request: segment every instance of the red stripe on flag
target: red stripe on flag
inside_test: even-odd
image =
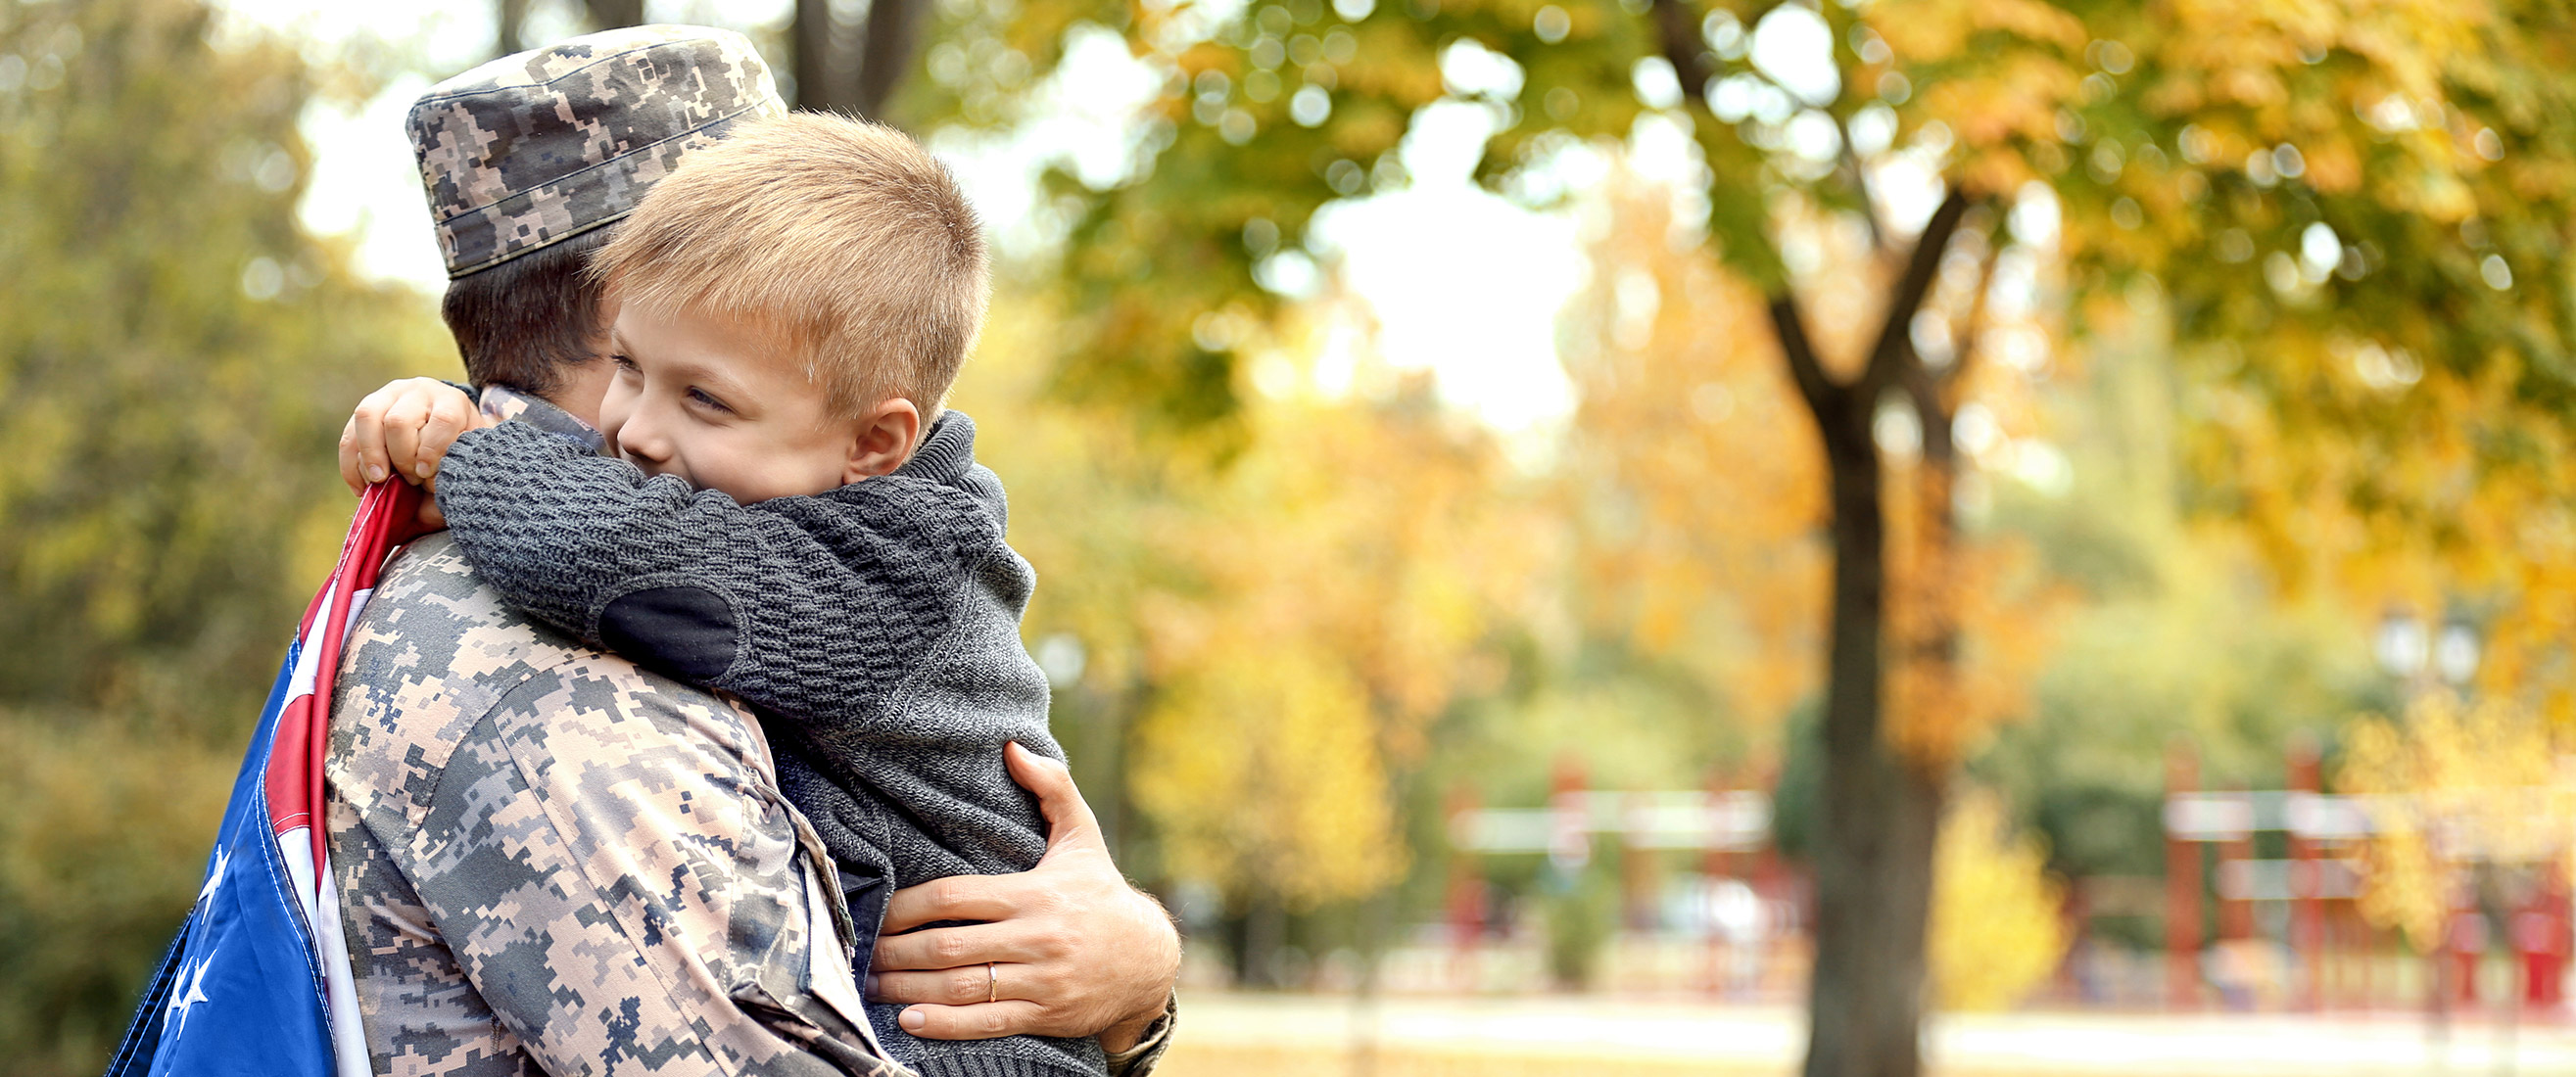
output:
[[[402,543],[426,532],[417,521],[421,490],[398,480],[386,480],[365,490],[333,574],[309,606],[299,631],[302,647],[314,659],[315,678],[310,694],[289,700],[281,714],[264,780],[273,832],[280,835],[299,825],[309,827],[317,873],[327,868],[326,829],[322,824],[324,758],[327,751],[330,707],[352,602],[356,593],[375,587],[383,565]]]

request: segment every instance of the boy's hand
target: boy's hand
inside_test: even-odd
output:
[[[461,432],[488,424],[468,396],[447,384],[431,378],[411,378],[390,383],[361,400],[338,443],[341,476],[354,493],[394,474],[434,492],[437,466]],[[443,524],[432,501],[423,501],[423,522]]]

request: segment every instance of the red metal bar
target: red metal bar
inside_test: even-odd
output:
[[[2197,845],[2167,830],[2167,855],[2166,935],[2168,1007],[2177,1010],[2196,1009],[2200,999],[2199,951],[2200,947],[2201,854]],[[2169,804],[2173,797],[2197,791],[2197,764],[2189,747],[2177,741],[2168,751],[2166,783]]]
[[[1476,988],[1475,955],[1486,925],[1485,879],[1475,852],[1453,846],[1450,857],[1450,874],[1446,904],[1452,945],[1451,976],[1469,990]],[[1473,788],[1463,783],[1455,787],[1447,797],[1446,812],[1454,842],[1467,815],[1478,808],[1478,796]]]
[[[2236,941],[2252,939],[2255,935],[2254,904],[2251,893],[2241,893],[2232,899],[2222,891],[2218,896],[2219,932],[2221,940]],[[2232,874],[2238,876],[2240,887],[2251,883],[2251,863],[2254,859],[2251,832],[2247,831],[2219,839],[2218,846],[2220,881]]]

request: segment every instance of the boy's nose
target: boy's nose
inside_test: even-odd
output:
[[[617,446],[621,455],[634,462],[656,464],[666,462],[670,455],[668,438],[661,431],[663,424],[655,420],[650,407],[637,409],[617,430]]]

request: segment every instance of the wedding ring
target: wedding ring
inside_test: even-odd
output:
[[[998,975],[993,962],[987,962],[988,974],[988,1004],[998,1000]]]

